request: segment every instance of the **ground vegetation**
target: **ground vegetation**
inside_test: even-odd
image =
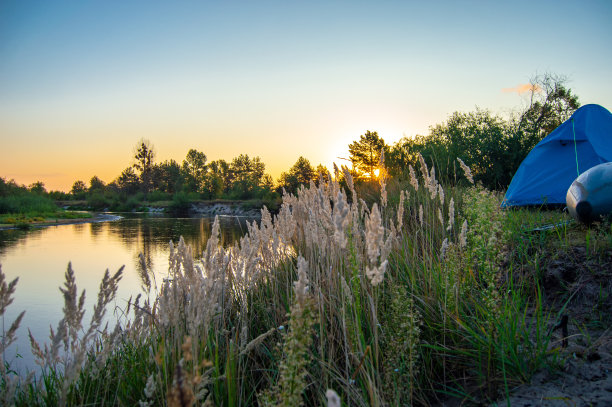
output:
[[[329,400],[358,406],[480,404],[513,397],[513,389],[529,384],[538,373],[559,371],[575,358],[567,350],[579,340],[563,331],[561,322],[569,320],[571,330],[583,323],[571,312],[587,277],[598,290],[581,293],[580,301],[605,310],[611,288],[602,274],[611,257],[612,233],[608,222],[591,230],[568,222],[562,213],[548,213],[546,218],[538,211],[501,212],[499,194],[474,184],[469,168],[460,162],[464,183],[452,186],[438,181],[432,163],[417,155],[421,175],[405,181],[380,177],[377,198],[367,204],[348,168],[342,170],[345,188],[328,172],[325,180],[285,195],[277,215],[263,208],[261,221],[249,224],[248,232],[234,247],[219,246],[217,221],[202,257],[193,253],[182,240],[171,244],[168,276],[156,279],[143,263],[143,293],[120,312],[119,323],[115,328],[101,326],[123,272],[105,274],[89,326],[82,321],[85,312],[76,283],[77,275],[69,264],[63,289],[65,315],[46,341],[31,337],[32,348],[40,366],[37,376],[19,377],[2,363],[0,385],[4,403],[19,405],[292,405],[325,405]],[[581,249],[594,265],[595,275],[580,273],[554,280],[549,274],[560,256]],[[1,281],[2,305],[8,307],[18,283]],[[2,345],[12,342],[19,319],[7,322]],[[605,326],[607,313],[591,314],[587,323]],[[593,348],[581,353],[587,361]],[[580,335],[585,344],[589,340],[586,331]]]

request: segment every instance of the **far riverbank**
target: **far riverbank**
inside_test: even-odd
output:
[[[94,223],[118,220],[122,218],[120,215],[105,213],[92,213],[90,217],[84,218],[68,219],[54,218],[26,223],[10,224],[0,224],[0,230],[21,229],[65,225],[89,223]]]

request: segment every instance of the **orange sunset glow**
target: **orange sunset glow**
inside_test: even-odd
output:
[[[118,8],[104,2],[64,5],[42,2],[32,6],[9,0],[0,9],[0,176],[24,185],[42,180],[48,190],[68,191],[76,179],[88,181],[94,174],[108,184],[133,162],[133,148],[140,138],[150,140],[155,149],[157,162],[173,159],[180,163],[191,148],[204,152],[209,160],[230,160],[240,154],[260,157],[275,180],[301,156],[329,167],[347,154],[347,145],[368,130],[376,131],[390,145],[402,138],[423,134],[454,111],[470,110],[479,105],[501,112],[519,104],[528,79],[535,72],[552,68],[570,75],[573,88],[587,101],[610,106],[610,85],[605,68],[612,65],[606,49],[611,38],[608,7],[566,10],[533,26],[524,17],[524,4],[466,6],[448,2],[426,6],[411,2],[395,2],[385,5],[343,2],[277,6],[242,3],[234,8],[203,1],[178,5],[135,2]],[[573,21],[560,30],[553,25],[571,15]],[[579,50],[571,59],[564,55],[566,49]],[[575,44],[588,35],[590,41]],[[520,50],[520,58],[509,49]],[[547,9],[546,14],[561,12]]]

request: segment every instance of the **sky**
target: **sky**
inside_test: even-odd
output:
[[[468,112],[482,107],[502,116],[526,103],[519,91],[534,75],[549,72],[568,77],[568,85],[583,104],[597,103],[612,111],[612,0],[542,1],[298,1],[46,1],[0,0],[0,177],[27,185],[42,180],[48,190],[69,191],[75,180],[88,181],[95,174],[108,184],[133,162],[134,148],[141,138],[149,139],[156,152],[156,163],[171,159],[181,162],[190,148],[204,152],[209,160],[230,160],[242,153],[260,157],[275,180],[302,155],[314,166],[346,163],[337,157],[348,157],[348,145],[367,131],[376,131],[389,144],[417,134],[427,134],[429,127],[445,121],[454,111]]]

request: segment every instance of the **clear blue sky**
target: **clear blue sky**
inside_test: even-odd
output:
[[[582,103],[597,103],[612,110],[612,1],[311,1],[307,2],[227,1],[38,1],[0,0],[0,176],[27,184],[41,179],[49,189],[69,190],[76,178],[87,182],[94,174],[109,182],[131,163],[133,147],[142,136],[150,140],[157,150],[157,161],[173,158],[180,162],[191,147],[206,153],[209,159],[231,159],[241,153],[260,156],[275,179],[301,156],[329,166],[336,157],[346,155],[347,145],[368,130],[377,131],[390,145],[405,135],[426,134],[429,126],[442,122],[454,111],[471,111],[477,106],[503,114],[522,105],[521,95],[503,90],[527,83],[534,74],[548,72],[565,75]]]

